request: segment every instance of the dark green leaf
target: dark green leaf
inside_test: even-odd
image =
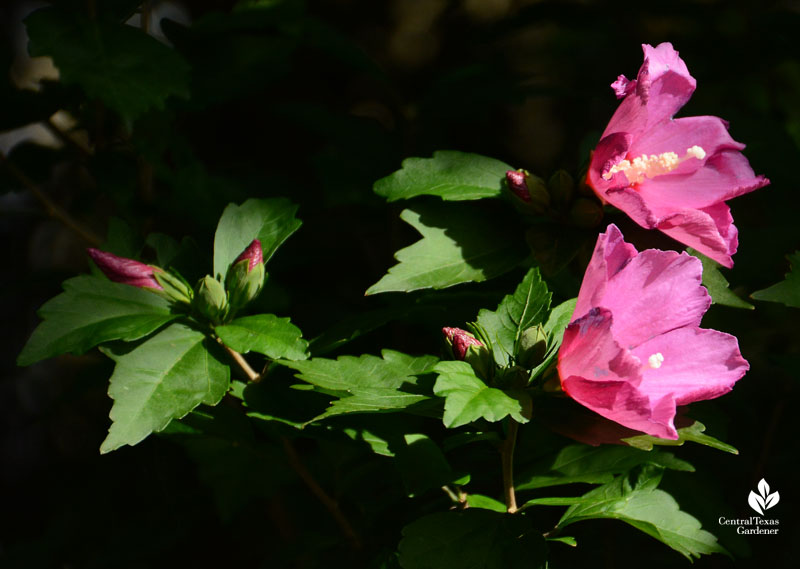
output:
[[[241,353],[252,351],[265,355],[273,359],[302,360],[307,358],[308,342],[302,338],[302,332],[290,322],[289,318],[280,318],[271,314],[262,314],[235,319],[227,325],[216,327],[215,332],[226,345]]]
[[[507,224],[493,224],[485,214],[474,209],[459,208],[452,204],[445,207],[419,207],[404,210],[400,217],[420,232],[422,239],[408,247],[395,252],[395,258],[399,263],[390,269],[382,279],[367,290],[366,295],[394,291],[409,291],[427,288],[443,288],[470,281],[481,282],[507,272],[523,260],[528,255],[521,238],[510,231]]]
[[[39,311],[43,321],[36,329],[18,357],[18,364],[25,366],[56,355],[67,353],[80,354],[101,343],[116,340],[133,341],[146,336],[179,316],[170,312],[170,307],[167,301],[150,291],[123,284],[111,282],[104,278],[84,275],[67,280],[63,284],[64,292],[45,303]]]
[[[307,423],[314,422],[331,416],[355,413],[366,413],[391,412],[403,410],[415,404],[428,399],[426,395],[413,394],[390,388],[358,388],[353,395],[332,401],[331,406],[322,414]]]
[[[571,320],[576,305],[577,299],[571,299],[560,304],[551,310],[547,320],[544,325],[544,330],[547,336],[547,348],[544,359],[538,366],[531,370],[530,379],[532,381],[546,371],[556,358],[563,339],[564,331]]]
[[[176,52],[140,30],[124,24],[103,20],[91,20],[82,14],[55,8],[43,8],[35,12],[25,20],[30,41],[29,51],[32,56],[51,56],[59,70],[60,81],[66,85],[79,85],[89,97],[98,99],[127,119],[132,120],[151,109],[163,109],[167,98],[172,95],[188,97],[189,66]]]
[[[622,441],[633,447],[645,450],[651,450],[654,445],[669,446],[682,446],[686,440],[714,448],[733,454],[738,454],[738,450],[734,447],[704,433],[705,427],[701,422],[695,421],[692,425],[677,429],[679,437],[677,440],[662,439],[648,435],[643,435],[622,439]]]
[[[411,497],[418,496],[431,489],[438,489],[452,482],[456,477],[441,450],[429,437],[423,434],[409,434],[404,436],[405,445],[398,449],[395,463],[401,475],[407,494]]]
[[[712,303],[738,308],[749,309],[754,309],[753,305],[747,302],[742,299],[729,289],[729,284],[720,271],[721,265],[698,252],[690,248],[686,251],[701,260],[703,268],[702,283],[707,289],[712,298]]]
[[[433,370],[439,374],[433,389],[435,394],[445,398],[445,410],[443,420],[446,427],[454,428],[482,418],[492,422],[499,421],[507,416],[523,423],[529,421],[524,415],[528,406],[524,394],[516,398],[502,390],[490,387],[476,376],[471,366],[463,361],[445,361],[436,365]]]
[[[548,291],[546,284],[542,281],[537,268],[531,268],[513,294],[505,296],[495,312],[484,309],[479,312],[477,319],[477,323],[486,334],[492,348],[495,361],[501,367],[511,365],[519,346],[519,341],[523,331],[542,322],[549,308],[551,295]]]
[[[113,422],[101,447],[101,453],[106,453],[125,445],[135,445],[151,433],[163,430],[172,419],[181,418],[200,404],[214,405],[220,401],[230,385],[230,369],[209,350],[210,344],[205,335],[184,325],[175,323],[127,353],[116,354],[109,350],[108,355],[117,362],[110,382],[109,395],[115,401],[109,416]]]
[[[440,196],[443,200],[458,201],[500,197],[502,190],[506,172],[514,168],[500,161],[480,155],[453,151],[436,151],[431,159],[409,158],[403,161],[401,169],[375,183],[374,190],[377,194],[386,198],[390,202],[422,195]]]
[[[471,508],[476,508],[489,510],[501,513],[507,513],[507,507],[502,502],[486,496],[478,494],[469,494],[467,497],[467,505]]]
[[[301,226],[302,222],[295,217],[297,206],[282,197],[273,199],[249,199],[241,205],[229,204],[221,216],[215,235],[214,250],[214,273],[224,282],[229,266],[254,239],[260,239],[264,260],[266,264],[279,246]]]
[[[593,490],[581,497],[582,502],[569,507],[557,525],[561,528],[582,520],[601,518],[617,519],[623,521],[661,541],[689,559],[705,554],[725,552],[712,534],[701,529],[701,523],[690,515],[680,510],[679,506],[671,495],[655,488],[652,480],[646,480],[632,487],[625,475]]]
[[[541,533],[535,529],[526,517],[495,512],[484,509],[470,509],[462,512],[435,513],[418,519],[405,527],[399,547],[400,563],[404,569],[536,569],[546,567],[546,545]]]
[[[781,303],[791,307],[800,308],[800,250],[786,257],[790,262],[790,272],[785,275],[785,280],[762,290],[754,292],[751,296],[753,299]]]
[[[695,470],[690,464],[675,457],[671,453],[655,450],[649,452],[617,445],[607,445],[596,447],[580,444],[566,446],[553,458],[549,458],[519,473],[516,477],[517,482],[516,487],[518,491],[574,483],[604,484],[612,481],[615,475],[626,473],[635,467],[644,464],[655,464],[671,469],[691,472]]]

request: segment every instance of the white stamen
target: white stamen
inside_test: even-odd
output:
[[[661,366],[664,361],[664,356],[659,352],[649,356],[648,361],[648,366],[653,369],[657,369],[661,367]]]
[[[667,152],[657,155],[642,155],[631,160],[622,160],[602,175],[603,179],[610,180],[614,174],[621,172],[625,174],[630,184],[640,183],[646,179],[669,173],[674,170],[684,161],[694,158],[701,160],[705,158],[706,153],[702,147],[696,145],[687,149],[684,157],[679,157],[675,152]]]

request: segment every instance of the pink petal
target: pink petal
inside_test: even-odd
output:
[[[732,224],[729,207],[724,203],[719,203],[704,210],[686,210],[661,220],[657,223],[657,228],[674,239],[696,250],[724,266],[729,268],[733,266],[732,256],[736,251],[738,244],[737,230]]]
[[[632,351],[644,364],[642,371],[643,379],[637,388],[653,400],[671,395],[678,405],[715,398],[730,391],[736,381],[740,379],[750,367],[747,361],[742,357],[735,337],[715,330],[686,327],[668,332],[638,346]],[[655,354],[661,354],[663,359],[657,368],[648,365],[648,359]]]
[[[150,288],[163,291],[163,288],[153,276],[154,268],[150,266],[132,259],[117,256],[111,253],[92,248],[87,248],[87,252],[97,266],[111,281],[141,288]]]
[[[650,249],[641,253],[610,279],[605,289],[605,294],[599,304],[610,310],[614,317],[613,335],[624,348],[632,348],[654,337],[679,327],[699,325],[703,315],[712,302],[705,288],[701,286],[702,264],[698,259],[685,253]]]
[[[636,86],[636,81],[631,81],[626,78],[625,75],[619,75],[616,81],[611,84],[611,87],[614,91],[618,100],[624,97],[634,90]]]
[[[574,313],[575,316],[583,316],[593,307],[600,305],[609,279],[626,265],[625,264],[638,254],[633,245],[625,242],[622,234],[615,224],[610,224],[605,233],[599,235],[591,260],[586,270]]]

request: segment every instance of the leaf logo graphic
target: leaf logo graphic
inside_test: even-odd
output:
[[[778,503],[780,498],[778,492],[769,493],[770,487],[763,477],[758,484],[758,494],[752,490],[748,497],[748,504],[757,512],[763,516],[764,511],[774,506]]]

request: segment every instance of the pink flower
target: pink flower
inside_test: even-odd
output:
[[[100,270],[112,281],[141,288],[149,288],[159,290],[163,290],[162,286],[157,282],[153,275],[155,268],[137,261],[119,256],[93,248],[88,248],[87,252]]]
[[[263,251],[261,245],[260,240],[254,239],[246,249],[237,257],[233,263],[233,266],[242,261],[248,260],[248,272],[252,271],[259,263],[263,264]]]
[[[558,358],[559,374],[563,390],[577,402],[600,415],[629,428],[662,438],[678,439],[674,421],[677,406],[717,397],[731,390],[734,383],[750,368],[740,353],[736,337],[716,331],[698,327],[712,300],[701,283],[702,265],[698,259],[685,253],[650,249],[640,253],[624,240],[618,228],[612,224],[598,239],[594,253],[583,280],[572,322],[566,329]]]
[[[738,246],[738,231],[725,201],[769,184],[764,176],[756,176],[741,151],[745,147],[730,137],[727,123],[718,117],[703,116],[672,119],[673,115],[688,101],[697,83],[669,42],[654,47],[643,45],[645,59],[637,78],[630,81],[622,75],[611,85],[617,96],[624,99],[612,117],[592,157],[586,181],[602,200],[622,210],[642,227],[658,229],[680,242],[692,247],[728,268],[734,264],[731,258]]]
[[[470,346],[484,346],[484,344],[477,339],[470,333],[462,329],[451,327],[446,327],[441,330],[447,341],[451,344],[454,357],[459,360],[463,361]]]

